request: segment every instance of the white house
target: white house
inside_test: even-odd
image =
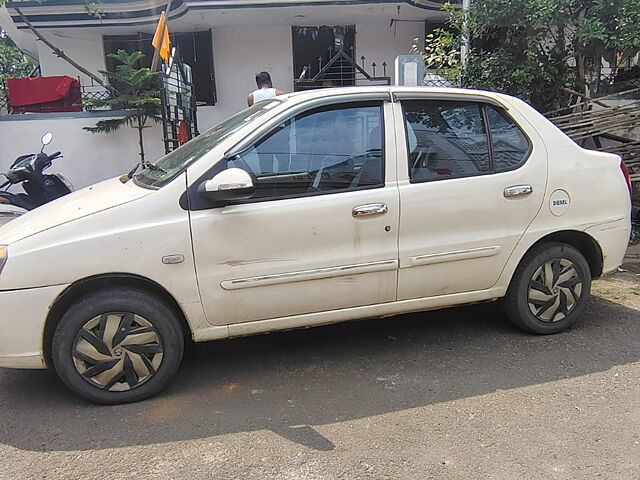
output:
[[[425,30],[444,20],[440,0],[168,0],[102,0],[100,18],[88,13],[83,0],[13,1],[30,21],[48,40],[90,71],[113,68],[105,54],[121,48],[151,52],[150,40],[161,12],[170,4],[169,25],[174,45],[178,46],[185,62],[191,64],[198,103],[198,121],[201,132],[245,107],[247,93],[255,89],[254,74],[262,70],[270,71],[275,86],[284,91],[293,91],[305,65],[317,70],[341,44],[371,75],[375,64],[375,76],[394,77],[393,66],[396,56],[407,53],[416,38],[424,38]],[[54,135],[53,148],[63,151],[66,158],[59,162],[58,169],[79,186],[121,173],[137,163],[135,131],[122,131],[109,135],[92,134],[82,131],[81,127],[93,124],[99,118],[95,112],[0,115],[0,171],[4,171],[14,158],[34,150],[42,132],[52,131]],[[42,76],[67,75],[78,78],[85,91],[97,90],[90,79],[53,54],[48,47],[34,37],[15,10],[3,8],[0,12],[0,24],[25,51],[39,63]],[[146,132],[146,145],[151,161],[164,153],[160,129],[155,127]]]

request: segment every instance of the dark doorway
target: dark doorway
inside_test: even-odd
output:
[[[211,30],[205,31],[181,33],[174,34],[174,41],[179,51],[182,62],[190,66],[192,70],[192,80],[195,93],[196,101],[198,105],[214,105],[216,102],[216,90],[214,69],[212,39]]]
[[[140,33],[131,35],[103,35],[103,45],[105,56],[106,71],[114,72],[117,64],[116,60],[112,59],[108,54],[115,54],[119,50],[124,50],[130,54],[136,51],[141,51],[146,56],[134,66],[137,68],[150,67],[153,56],[153,48],[151,44],[152,35]]]
[[[181,61],[191,67],[192,85],[197,105],[214,105],[217,101],[213,56],[212,30],[194,32],[179,32],[171,34],[172,45],[176,47]],[[103,36],[103,40],[105,56],[105,63],[108,71],[115,71],[116,62],[107,55],[121,49],[131,53],[140,50],[146,55],[136,67],[150,67],[154,53],[151,43],[153,35],[140,33],[132,35]]]
[[[318,27],[292,27],[293,54],[294,66],[294,78],[298,79],[306,69],[306,77],[313,77],[338,51],[343,50],[350,56],[354,56],[355,48],[355,26],[320,26]],[[355,73],[353,65],[346,61],[336,62],[332,69],[325,77],[325,86],[346,86],[355,85]],[[324,86],[319,81],[317,87]]]

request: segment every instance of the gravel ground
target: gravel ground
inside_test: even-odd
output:
[[[271,479],[577,479],[639,479],[640,471],[640,249],[631,252],[623,271],[593,284],[593,297],[581,324],[570,332],[544,337],[529,336],[512,327],[494,305],[482,305],[198,345],[169,389],[153,400],[126,406],[98,407],[81,402],[68,393],[51,372],[0,370],[0,479]]]

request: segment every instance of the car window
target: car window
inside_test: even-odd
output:
[[[155,168],[145,168],[134,176],[134,181],[140,186],[152,188],[159,188],[169,183],[192,164],[212,149],[223,140],[250,122],[263,115],[280,103],[272,100],[259,102],[227,119],[161,158],[155,164]]]
[[[485,109],[487,116],[491,134],[495,169],[497,172],[514,169],[521,165],[527,159],[530,149],[530,144],[527,138],[521,130],[509,116],[502,110],[486,105]]]
[[[486,130],[482,113],[481,106],[475,103],[431,100],[417,100],[403,102],[409,158],[409,172],[412,181],[421,181],[445,179],[481,174],[491,171],[490,155]]]
[[[255,193],[253,198],[276,198],[326,193],[380,186],[384,185],[384,160],[382,136],[382,105],[378,104],[362,104],[316,109],[296,116],[279,125],[266,137],[260,140],[247,151],[228,161],[227,166],[245,169],[253,177]]]

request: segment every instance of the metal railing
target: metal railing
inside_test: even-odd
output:
[[[174,150],[191,139],[199,135],[197,119],[197,109],[194,84],[190,67],[182,62],[178,51],[169,70],[163,69],[160,92],[162,104],[161,109],[162,118],[163,138],[166,154]]]
[[[88,99],[109,99],[109,92],[103,87],[99,85],[82,85],[82,83],[80,87],[83,101],[84,103]]]
[[[294,80],[295,91],[319,88],[361,85],[390,85],[391,79],[387,74],[387,62],[378,65],[374,62],[367,66],[365,56],[360,56],[360,65],[356,61],[354,54],[355,50],[352,46],[349,50],[340,49],[334,53],[330,47],[329,52],[331,56],[328,62],[324,63],[324,58],[320,57],[316,66],[311,64],[304,66],[298,78]]]
[[[9,106],[7,93],[5,89],[0,87],[0,115],[5,115],[9,113]]]
[[[461,87],[462,83],[460,77],[449,71],[441,70],[426,70],[423,82],[423,86],[434,87],[450,88],[457,87]]]
[[[87,110],[84,105],[87,99],[105,99],[109,97],[109,92],[102,86],[93,84],[85,85],[80,85],[83,105],[83,110]],[[11,109],[6,88],[0,85],[0,115],[6,115],[11,113]]]

